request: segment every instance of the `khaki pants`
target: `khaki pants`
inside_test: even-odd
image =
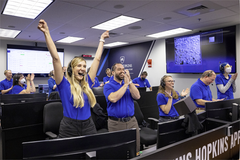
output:
[[[137,121],[135,117],[131,118],[131,120],[127,122],[124,122],[112,120],[108,118],[108,128],[109,132],[114,131],[124,130],[127,129],[136,128],[136,151],[139,152],[140,150],[140,136],[139,127]],[[119,136],[118,138],[120,138]]]

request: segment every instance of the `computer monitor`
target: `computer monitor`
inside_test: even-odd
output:
[[[138,88],[139,92],[146,92],[146,87],[138,87],[137,90]]]
[[[233,99],[220,101],[209,102],[205,103],[206,110],[207,114],[207,118],[212,118],[227,121],[231,122],[232,121],[236,120],[236,114],[238,114],[238,112],[232,110],[234,109],[233,106],[234,103],[239,104],[240,104],[240,98],[235,98],[237,99]],[[237,116],[238,118],[238,115]]]
[[[8,94],[0,95],[1,96],[0,101],[1,99],[1,104],[19,103],[26,102],[33,102],[42,101],[46,101],[47,96],[46,93],[36,93],[32,94]]]
[[[132,158],[136,156],[136,129],[129,129],[127,130],[117,131],[85,136],[74,137],[49,140],[36,141],[28,142],[22,142],[23,148],[23,159],[43,159],[47,158],[52,159],[59,159],[63,158],[67,159],[72,158],[77,158],[81,157],[83,153],[92,151],[96,151],[96,159],[128,159]]]
[[[47,84],[39,84],[38,87],[39,93],[49,93],[49,85]]]

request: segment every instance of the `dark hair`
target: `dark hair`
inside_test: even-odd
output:
[[[122,63],[114,63],[111,70],[114,71],[115,71],[116,67],[117,64],[121,64]]]
[[[24,75],[22,73],[18,73],[14,75],[13,78],[13,86],[18,85],[20,84],[18,83],[20,78]]]
[[[145,75],[148,76],[148,73],[145,71],[141,73],[141,76]]]
[[[49,77],[54,76],[53,71],[55,70],[52,70],[51,72],[50,70]]]
[[[223,74],[224,74],[224,67],[229,63],[225,62],[223,63],[221,63],[219,67],[220,72]]]

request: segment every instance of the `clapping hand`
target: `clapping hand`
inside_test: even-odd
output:
[[[172,98],[171,94],[165,90],[165,94],[166,93],[165,95],[169,98]]]
[[[33,72],[30,77],[31,77],[31,81],[33,81],[35,76]]]
[[[180,95],[183,97],[185,97],[189,92],[189,88],[188,88],[185,90],[183,89]]]
[[[131,78],[130,77],[129,71],[126,69],[125,71],[124,78],[124,82],[125,84],[129,84]]]
[[[234,80],[236,80],[236,79],[238,75],[238,73],[235,73],[234,76],[233,74],[231,78]]]
[[[31,77],[29,73],[26,78],[27,81],[30,81],[31,79]]]

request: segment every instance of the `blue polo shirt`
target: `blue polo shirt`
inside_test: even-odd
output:
[[[138,77],[132,80],[132,82],[136,84],[136,83],[140,85],[135,87],[148,87],[148,88],[152,86],[150,85],[148,80],[147,79],[143,80],[142,81],[141,77]]]
[[[166,105],[168,101],[169,98],[164,95],[165,94],[159,93],[157,94],[157,98],[156,98],[159,108],[159,116],[163,116],[174,117],[180,116],[179,115],[174,106],[172,105],[174,104],[181,99],[180,98],[178,91],[177,93],[178,95],[178,99],[174,99],[173,97],[171,108],[168,114],[165,114],[160,107],[160,105]]]
[[[9,82],[9,80],[6,79],[8,78],[4,79],[4,80],[0,82],[0,90],[6,90],[12,87],[13,83],[13,82],[12,78]],[[12,90],[8,91],[10,92],[4,93],[7,94],[12,94]]]
[[[84,105],[81,109],[80,107],[77,108],[74,106],[73,97],[71,93],[70,84],[67,79],[63,77],[63,78],[59,85],[57,85],[58,91],[59,89],[59,94],[62,102],[63,110],[63,115],[66,117],[79,120],[84,120],[88,119],[91,115],[90,108],[90,106],[87,95],[84,92],[83,95],[84,101]],[[91,86],[92,86],[93,83],[88,74],[87,80],[88,78],[88,85]]]
[[[195,100],[197,99],[201,99],[205,100],[212,101],[212,94],[209,86],[204,84],[200,79],[200,78],[191,86],[190,91],[190,96],[194,102],[197,107],[201,108],[205,108],[205,106],[199,105],[197,104]]]
[[[55,91],[59,91],[58,90],[57,86],[54,90],[53,87],[56,83],[54,79],[52,77],[48,79],[49,90],[49,94],[48,95],[52,94],[51,93],[51,92]]]
[[[22,90],[26,90],[27,89],[27,85],[24,84],[22,88],[20,85],[17,85],[13,86],[12,93],[13,94],[19,94]]]
[[[109,82],[110,77],[107,76],[103,78],[104,85],[108,80]]]
[[[227,99],[234,99],[233,93],[233,89],[232,85],[231,85],[228,90],[224,93],[221,93],[218,88],[217,86],[217,95],[218,99],[226,98]],[[222,73],[218,75],[217,74],[215,81],[216,85],[223,84],[223,86],[225,86],[231,78],[232,76],[233,75],[229,75],[229,79],[226,79],[224,75]]]
[[[119,90],[124,84],[124,81],[122,81],[122,84],[121,84],[117,82],[112,78],[112,80],[108,83],[104,85],[104,90],[103,90],[107,103],[107,108],[108,116],[119,118],[122,118],[132,116],[134,115],[134,104],[133,99],[130,92],[129,87],[127,89],[125,93],[122,97],[123,98],[119,99],[116,103],[113,103],[108,100],[108,96],[113,92],[115,92]]]
[[[95,87],[99,87],[100,85],[99,81],[97,77],[95,77],[94,84],[92,87],[92,88]]]

